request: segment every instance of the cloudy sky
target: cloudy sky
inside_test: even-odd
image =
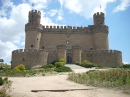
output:
[[[100,4],[101,6],[101,11],[105,13],[105,24],[109,26],[109,48],[111,49],[118,50],[122,51],[123,58],[123,62],[126,63],[130,63],[130,0],[0,0],[0,60],[1,58],[5,60],[5,62],[10,63],[11,59],[11,53],[12,51],[17,49],[24,48],[25,42],[25,25],[28,21],[28,12],[33,9],[40,10],[42,13],[41,24],[46,25],[57,25],[82,26],[84,27],[89,25],[93,25],[93,19],[92,17],[95,12],[99,12],[100,10]],[[32,3],[34,3],[34,5],[32,8]]]

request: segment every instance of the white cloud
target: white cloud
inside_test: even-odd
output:
[[[130,5],[130,0],[119,0],[121,1],[120,5],[119,5],[112,11],[114,12],[123,11],[127,9]]]
[[[58,10],[56,9],[52,9],[51,11],[50,9],[50,12],[47,13],[52,17],[55,16],[58,12]]]
[[[0,44],[0,58],[3,58],[8,64],[11,60],[11,55],[13,50],[17,49],[24,48],[25,42],[25,25],[28,21],[28,13],[32,8],[30,3],[34,1],[35,5],[36,3],[35,7],[36,7],[42,12],[42,16],[41,20],[42,24],[46,25],[47,24],[54,24],[51,20],[50,18],[44,16],[45,12],[43,12],[43,8],[46,8],[47,0],[29,0],[29,3],[28,0],[23,0],[23,3],[22,3],[18,5],[14,5],[14,3],[9,0],[2,0],[2,5],[0,11],[0,12],[4,12],[2,14],[0,13]],[[41,5],[42,3],[43,5],[43,6]],[[42,2],[41,4],[39,3]]]
[[[92,17],[93,13],[98,12],[100,11],[100,4],[102,6],[101,11],[103,12],[105,12],[105,9],[107,5],[107,3],[113,2],[116,0],[95,0],[97,1],[93,0],[59,0],[59,1],[61,5],[61,7],[64,7],[70,10],[70,12],[73,12],[80,15],[86,17],[84,18],[88,18]]]
[[[0,16],[7,16],[7,9],[13,6],[13,2],[10,1],[12,0],[0,0],[0,4],[1,2],[2,6],[0,6]]]
[[[0,59],[4,59],[6,62],[10,63],[11,59],[12,52],[11,54],[12,50],[17,49],[19,48],[16,46],[16,45],[9,41],[5,42],[2,42],[0,39]]]
[[[130,64],[129,62],[122,62],[125,64]]]

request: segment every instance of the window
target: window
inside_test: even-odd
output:
[[[38,41],[38,38],[37,39]]]
[[[30,46],[33,47],[33,45]]]
[[[25,60],[23,57],[23,62]]]
[[[44,46],[41,48],[44,49]]]

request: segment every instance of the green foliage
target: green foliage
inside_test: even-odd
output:
[[[17,66],[13,69],[16,70],[25,70],[25,66],[22,64],[21,64]]]
[[[111,87],[119,86],[123,85],[130,84],[130,70],[120,69],[112,69],[108,70],[103,70],[101,71],[97,70],[93,70],[86,73],[88,74],[79,74],[81,75],[77,74],[71,74],[69,75],[69,79],[79,83],[92,85],[95,86]]]
[[[65,65],[65,63],[63,62],[56,62],[55,65],[56,67],[60,67]]]
[[[4,81],[1,76],[0,78],[0,85],[3,85]]]
[[[70,67],[62,66],[55,68],[55,71],[58,72],[71,72],[72,71]]]
[[[51,64],[46,65],[43,66],[41,67],[45,69],[50,68],[54,68],[55,66]]]
[[[58,61],[60,62],[64,62],[66,65],[66,60],[63,58],[62,58]]]
[[[5,84],[0,88],[0,97],[12,97],[7,94],[12,90],[10,89],[12,82],[7,80],[3,83]],[[8,78],[7,77],[7,79],[8,79]]]
[[[130,64],[124,64],[123,66],[119,66],[121,67],[119,68],[130,69]]]
[[[95,64],[92,63],[87,60],[85,60],[81,63],[76,63],[76,65],[78,65],[88,68],[95,67]]]

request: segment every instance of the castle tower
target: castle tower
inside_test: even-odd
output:
[[[25,42],[25,49],[39,49],[40,39],[41,38],[42,26],[40,23],[41,16],[41,12],[36,10],[35,11],[33,10],[31,11],[29,11],[28,19],[29,17],[28,22],[25,26],[26,37]]]
[[[106,26],[104,20],[105,20],[104,13],[100,12],[101,13],[98,12],[93,15],[94,23],[93,34],[94,32],[93,36],[94,48],[96,50],[108,50],[109,49],[108,42],[108,26]]]

